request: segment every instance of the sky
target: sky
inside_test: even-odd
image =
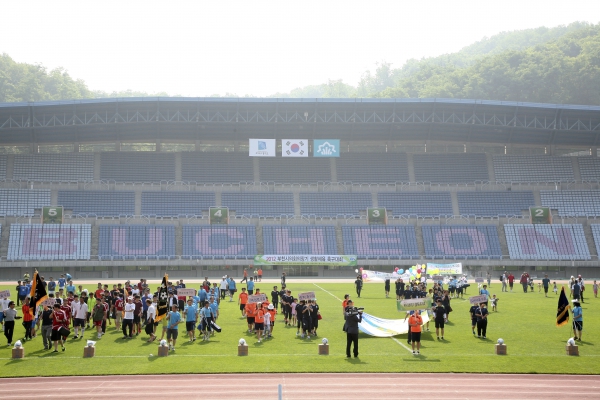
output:
[[[151,93],[166,92],[171,95],[202,96],[231,94],[265,96],[299,87],[341,79],[346,83],[356,86],[365,70],[375,71],[377,62],[388,62],[398,69],[408,59],[430,57],[453,52],[482,39],[506,31],[563,25],[576,21],[600,22],[600,0],[507,0],[497,1],[475,0],[370,0],[366,1],[308,0],[301,1],[245,0],[190,1],[182,0],[102,0],[0,0],[0,53],[5,53],[18,62],[39,63],[50,69],[64,67],[72,77],[84,80],[90,89],[109,92],[129,89]]]

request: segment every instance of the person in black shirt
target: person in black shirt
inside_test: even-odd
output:
[[[359,332],[358,324],[362,321],[362,312],[356,309],[353,304],[352,300],[348,300],[347,305],[345,312],[345,317],[346,323],[345,323],[347,338],[346,355],[347,359],[351,357],[350,352],[352,344],[353,344],[353,353],[355,358],[357,358],[359,354],[358,340]]]
[[[279,302],[279,296],[280,292],[278,290],[276,285],[275,287],[274,285],[273,290],[271,293],[271,302],[273,305],[275,309],[277,309]]]
[[[284,272],[282,272],[281,281],[282,288],[286,286],[286,273]]]
[[[283,309],[284,317],[284,323],[287,325],[291,325],[291,305],[293,301],[293,298],[291,294],[291,291],[287,290],[285,295],[281,296],[282,305]]]
[[[312,335],[317,336],[318,323],[318,319],[320,315],[319,307],[316,301],[316,299],[315,299],[313,300],[312,301],[312,305],[313,311],[311,315],[312,319]]]
[[[43,311],[41,316],[42,324],[42,334],[44,349],[46,350],[50,350],[52,346],[51,336],[52,334],[52,324],[53,320],[51,316],[52,315],[52,311],[47,305],[43,305]]]
[[[360,296],[363,285],[362,277],[359,275],[358,275],[356,280],[355,281],[355,285],[357,296],[358,297],[360,298]]]
[[[476,308],[475,314],[477,321],[477,337],[483,337],[483,339],[486,339],[487,321],[488,311],[484,302],[483,301],[477,309]]]
[[[444,340],[444,327],[446,311],[444,306],[442,304],[442,300],[437,298],[436,305],[432,309],[434,315],[434,319],[437,339],[439,340],[440,338],[439,330],[441,329],[441,339]]]
[[[295,308],[296,309],[297,327],[297,331],[296,335],[298,335],[303,321],[303,314],[305,306],[305,301],[303,300],[299,302],[297,300]],[[302,337],[304,337],[304,333],[303,332]],[[293,301],[297,299],[292,299],[292,301]],[[290,307],[291,309],[291,304]]]
[[[384,285],[385,294],[386,298],[389,298],[390,286],[390,278],[388,277],[386,277]]]
[[[477,320],[476,313],[479,306],[475,304],[470,307],[469,311],[471,319],[472,331],[472,332],[475,337],[475,329],[477,324]]]

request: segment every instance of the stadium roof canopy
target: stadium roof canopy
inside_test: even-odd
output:
[[[587,106],[449,99],[298,99],[216,98],[122,98],[26,103],[0,103],[0,145],[79,143],[171,141],[222,140],[245,140],[249,138],[338,138],[344,140],[436,141],[466,143],[486,143],[552,145],[593,147],[600,145],[600,106]]]

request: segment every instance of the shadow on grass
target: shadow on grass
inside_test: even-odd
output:
[[[411,358],[403,358],[403,361],[410,362],[441,362],[441,360],[439,359],[430,359],[426,356],[422,354],[418,355],[415,355]]]
[[[348,363],[356,365],[363,364],[368,364],[360,359],[360,355],[358,358],[354,357],[352,358],[346,357],[345,360]]]

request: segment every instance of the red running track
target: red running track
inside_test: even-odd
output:
[[[562,375],[420,374],[389,373],[377,374],[350,373],[346,374],[288,374],[275,373],[271,374],[175,375],[165,375],[54,377],[10,378],[0,379],[1,400],[26,399],[63,399],[71,397],[85,399],[115,398],[138,399],[191,399],[200,398],[209,399],[223,397],[229,399],[246,399],[253,398],[262,400],[279,399],[278,388],[282,386],[282,399],[292,400],[383,399],[442,399],[446,400],[463,399],[485,400],[502,399],[563,399],[570,398],[585,399],[600,398],[600,376]]]

